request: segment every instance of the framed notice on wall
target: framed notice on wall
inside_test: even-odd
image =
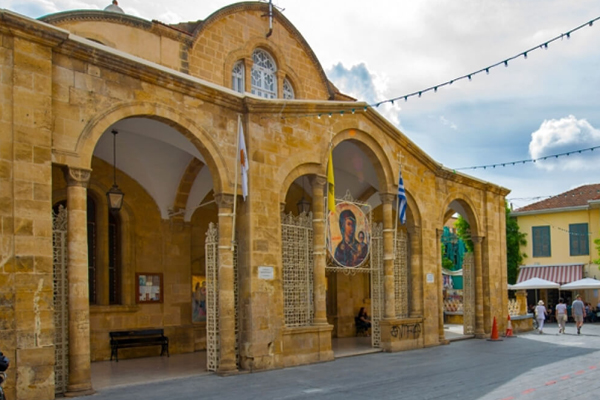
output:
[[[136,303],[163,303],[163,273],[136,273]]]

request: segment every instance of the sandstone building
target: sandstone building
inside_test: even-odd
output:
[[[389,352],[444,344],[440,237],[445,221],[458,212],[470,222],[474,253],[464,273],[464,331],[484,338],[491,330],[493,318],[507,314],[504,188],[447,169],[433,160],[375,110],[339,92],[328,79],[308,43],[285,16],[261,2],[226,6],[202,21],[171,26],[115,12],[99,11],[64,12],[34,20],[0,9],[0,349],[13,360],[6,389],[11,399],[52,399],[57,392],[78,395],[92,392],[90,363],[110,359],[109,332],[160,327],[169,338],[171,354],[207,351],[208,369],[223,373],[263,370],[333,360],[332,338],[354,336],[356,312],[364,306],[372,317],[372,345]],[[345,232],[326,212],[327,170],[330,146],[335,174],[336,209],[356,209],[354,223],[370,246],[353,266],[343,266],[332,251]],[[238,157],[238,120],[243,130],[248,157],[249,196],[243,200]],[[396,227],[396,204],[400,162],[408,201],[406,224]],[[109,212],[106,194],[115,183],[125,195],[121,211]],[[155,348],[136,348],[120,352],[120,358],[157,355]],[[299,213],[297,205],[310,205],[310,214]]]

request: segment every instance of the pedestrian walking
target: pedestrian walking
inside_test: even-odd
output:
[[[565,331],[567,319],[567,307],[565,303],[564,305],[564,300],[565,299],[561,298],[559,300],[559,304],[556,305],[556,316],[557,322],[559,326],[559,333],[565,334]]]
[[[546,320],[547,311],[542,300],[538,301],[538,305],[535,310],[536,319],[538,323],[539,334],[543,334],[543,329],[545,318]]]
[[[581,328],[582,328],[584,319],[586,315],[585,306],[581,299],[581,295],[577,294],[576,299],[572,304],[572,312],[577,328],[577,334],[580,334]]]

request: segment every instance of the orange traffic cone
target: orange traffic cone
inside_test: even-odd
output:
[[[505,335],[505,337],[516,337],[514,336],[513,335],[513,331],[510,314],[509,313],[508,318],[507,327]]]
[[[492,331],[490,339],[486,339],[489,341],[501,341],[503,340],[499,338],[497,324],[496,318],[494,315]]]

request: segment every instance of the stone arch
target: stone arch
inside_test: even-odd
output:
[[[422,224],[422,216],[421,211],[417,202],[410,192],[405,189],[408,205],[407,210],[406,227],[410,230],[416,227],[420,227]]]
[[[312,174],[317,175],[322,174],[321,165],[316,163],[311,162],[298,165],[290,171],[284,179],[281,185],[280,198],[280,204],[285,200],[287,192],[294,181],[300,177],[306,175],[310,175]]]
[[[159,103],[139,102],[133,102],[124,104],[119,104],[105,110],[94,117],[86,124],[77,141],[75,151],[81,158],[82,166],[90,168],[94,149],[99,139],[106,130],[115,123],[123,119],[135,117],[150,118],[164,123],[170,126],[186,137],[203,156],[210,170],[213,180],[214,189],[216,193],[220,192],[233,185],[224,185],[228,181],[226,175],[227,168],[224,159],[212,137],[192,120],[174,108]]]
[[[173,207],[173,212],[178,212],[178,211],[186,208],[188,199],[194,182],[196,178],[202,169],[205,165],[199,159],[193,158],[188,165],[181,179],[178,187],[176,196]]]
[[[439,216],[439,226],[443,226],[448,210],[453,202],[456,202],[461,205],[466,215],[465,216],[469,222],[472,237],[473,236],[479,236],[481,230],[480,223],[477,211],[478,209],[467,195],[461,192],[456,193],[452,193],[447,196],[443,203],[443,207]]]
[[[383,193],[388,192],[395,193],[397,189],[396,184],[394,184],[394,174],[391,162],[390,163],[391,156],[387,154],[383,147],[369,134],[357,128],[346,128],[335,135],[332,140],[333,148],[344,141],[351,141],[357,145],[365,154],[370,160],[376,171],[379,185],[379,191]],[[326,172],[328,156],[328,149],[320,156],[323,161],[324,171]]]

